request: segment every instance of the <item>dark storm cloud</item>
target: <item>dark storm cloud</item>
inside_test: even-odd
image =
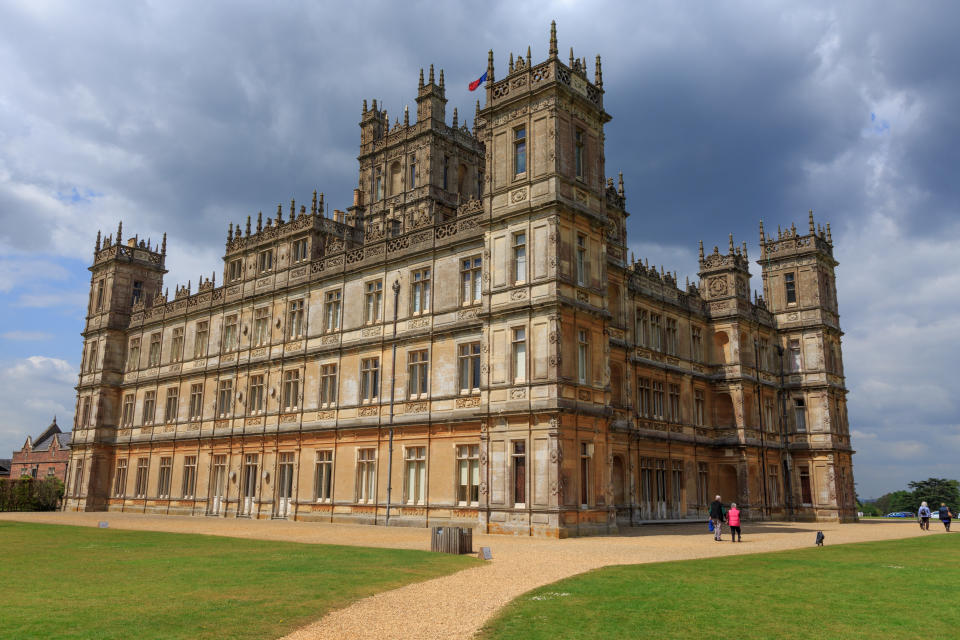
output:
[[[949,61],[960,59],[960,44],[951,32],[959,13],[952,4],[845,3],[841,5],[565,3],[541,6],[501,2],[482,9],[454,3],[273,4],[237,3],[7,3],[0,10],[0,272],[12,275],[1,287],[13,307],[42,299],[43,290],[26,289],[22,252],[33,252],[41,274],[63,269],[61,256],[87,260],[97,227],[111,233],[122,217],[127,234],[170,235],[169,286],[218,268],[227,223],[308,199],[314,188],[324,191],[329,208],[349,206],[356,181],[361,101],[376,98],[398,119],[407,104],[413,111],[418,69],[434,64],[445,69],[449,118],[458,106],[461,122],[472,122],[475,94],[465,87],[485,70],[487,49],[495,50],[498,79],[504,77],[508,53],[546,57],[549,20],[558,22],[561,58],[603,55],[606,110],[615,118],[606,128],[607,175],[623,171],[627,189],[631,246],[667,268],[695,278],[697,239],[724,247],[729,231],[756,256],[757,222],[805,228],[807,208],[834,225],[851,415],[860,492],[869,496],[929,474],[925,463],[936,450],[960,454],[960,422],[949,382],[951,329],[960,319],[954,292],[960,284],[957,180],[960,88]],[[3,366],[33,371],[21,361]]]

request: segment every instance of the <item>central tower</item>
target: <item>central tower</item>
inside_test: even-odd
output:
[[[571,47],[568,65],[559,60],[555,24],[551,26],[548,59],[533,65],[529,47],[525,55],[510,56],[507,77],[496,81],[492,50],[488,59],[485,108],[477,112],[477,135],[486,148],[485,239],[490,317],[487,332],[490,410],[483,448],[490,452],[485,471],[489,490],[487,516],[490,529],[563,536],[612,531],[616,527],[608,489],[610,482],[606,460],[610,370],[606,358],[610,312],[606,286],[608,254],[622,261],[623,197],[604,178],[603,127],[611,118],[604,110],[600,59],[597,55],[592,82],[588,77],[586,59],[575,58]]]

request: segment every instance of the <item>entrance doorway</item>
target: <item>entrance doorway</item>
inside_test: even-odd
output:
[[[220,515],[223,511],[226,500],[227,474],[226,465],[226,455],[215,455],[213,459],[213,471],[211,481],[211,495],[209,511],[209,515]]]
[[[258,454],[245,454],[242,478],[241,495],[241,515],[251,515],[253,512],[254,502],[256,495],[258,468]]]
[[[295,455],[292,453],[281,453],[279,457],[278,482],[278,499],[277,504],[276,517],[285,518],[289,516],[293,491],[294,459]]]

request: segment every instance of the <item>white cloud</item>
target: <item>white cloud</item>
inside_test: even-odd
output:
[[[19,449],[28,435],[35,436],[48,426],[55,415],[63,432],[71,430],[74,408],[74,386],[77,381],[77,366],[61,359],[42,356],[31,356],[24,359],[8,362],[0,362],[0,457],[8,457],[11,451]]]
[[[22,331],[16,330],[6,332],[0,335],[4,339],[15,341],[43,341],[53,338],[53,334],[37,331]]]

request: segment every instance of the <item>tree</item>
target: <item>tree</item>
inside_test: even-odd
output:
[[[954,513],[960,502],[960,481],[938,478],[930,478],[923,481],[918,481],[907,483],[912,492],[915,507],[911,510],[916,510],[922,501],[926,501],[931,510],[935,510],[944,502]]]
[[[912,493],[905,490],[899,490],[883,495],[877,499],[876,504],[882,514],[898,511],[916,511],[916,505],[914,505],[914,498]]]

